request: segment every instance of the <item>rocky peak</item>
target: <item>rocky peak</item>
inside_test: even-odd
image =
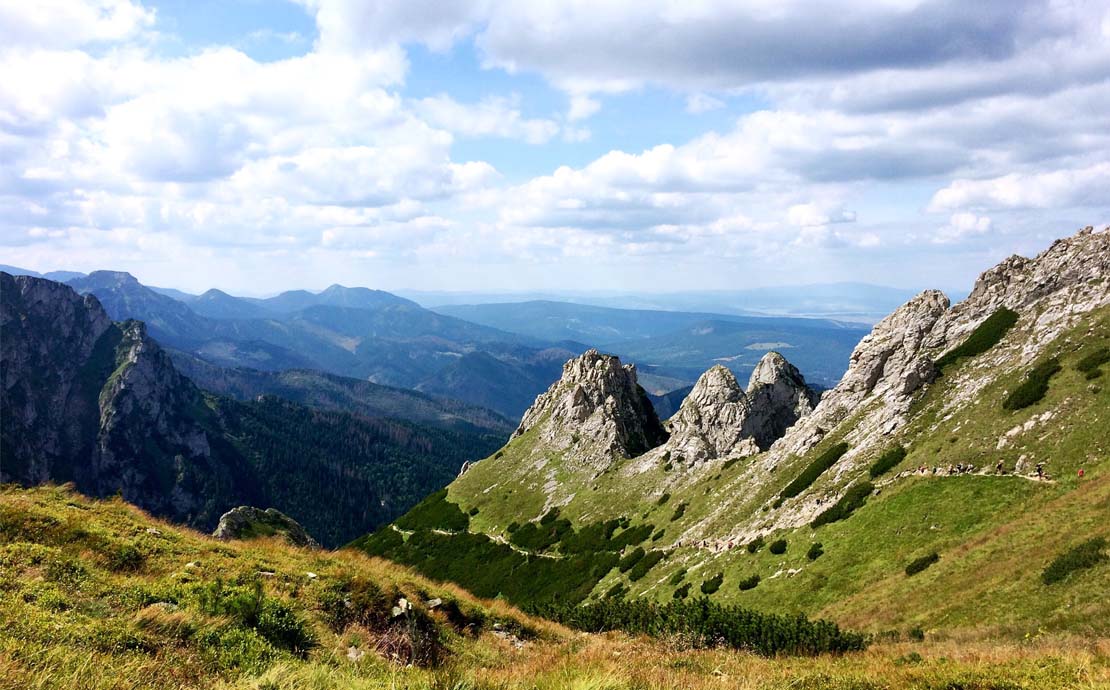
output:
[[[753,439],[760,449],[767,449],[801,418],[809,414],[817,404],[819,397],[806,383],[800,371],[777,352],[771,351],[763,356],[751,375],[746,393],[749,401],[750,412],[744,421],[744,433],[746,437]]]
[[[751,375],[747,391],[742,390],[731,370],[718,364],[702,375],[675,415],[668,422],[672,434],[667,447],[672,453],[694,463],[728,455],[750,455],[767,448],[800,418],[810,412],[816,404],[817,396],[806,384],[800,372],[778,352],[769,352],[761,360]]]
[[[538,427],[542,439],[557,448],[576,450],[574,454],[598,462],[611,460],[616,457],[635,457],[664,442],[666,434],[646,394],[637,382],[636,371],[634,365],[622,365],[618,357],[592,349],[564,363],[562,377],[537,399],[525,414],[513,439]]]

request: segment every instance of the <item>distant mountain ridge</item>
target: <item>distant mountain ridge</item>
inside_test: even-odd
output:
[[[575,351],[523,335],[503,331],[426,310],[411,301],[380,291],[334,285],[319,293],[292,291],[264,300],[249,300],[214,291],[183,301],[144,286],[129,273],[97,271],[69,282],[78,292],[96,295],[115,320],[134,318],[147,322],[151,336],[161,343],[226,368],[243,367],[265,371],[313,369],[489,406],[506,417],[516,417],[556,376],[562,360]],[[459,361],[468,362],[482,354],[496,361],[468,372],[459,372]],[[545,354],[554,349],[556,357]]]

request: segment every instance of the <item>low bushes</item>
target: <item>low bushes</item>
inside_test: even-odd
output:
[[[907,454],[907,450],[903,446],[899,445],[885,451],[869,468],[869,475],[873,480],[900,464]]]
[[[1047,394],[1050,379],[1062,369],[1058,359],[1053,358],[1039,364],[1028,373],[1025,379],[1017,388],[1013,390],[1003,403],[1003,408],[1009,410],[1019,410],[1030,406],[1040,401]]]
[[[922,571],[939,561],[939,553],[933,552],[929,554],[918,558],[912,561],[906,566],[905,570],[906,576],[912,576]]]
[[[1107,538],[1097,537],[1086,541],[1070,549],[1059,556],[1042,572],[1041,578],[1045,585],[1055,584],[1065,579],[1074,572],[1090,568],[1110,560],[1110,556],[1104,552],[1107,546]]]
[[[1017,321],[1019,317],[1018,313],[1004,307],[995,312],[974,329],[965,341],[945,354],[935,362],[936,367],[942,371],[962,359],[976,356],[985,352],[997,344]]]
[[[763,547],[765,543],[763,536],[757,536],[745,546],[748,552],[753,554]]]
[[[646,554],[645,550],[641,547],[637,547],[619,560],[618,567],[619,571],[623,573],[627,572],[635,566]]]
[[[811,527],[815,529],[823,525],[845,519],[851,515],[855,510],[863,506],[875,487],[871,482],[865,481],[852,486],[838,502],[828,509],[819,514],[811,523]]]
[[[432,529],[441,529],[453,531],[465,531],[469,525],[469,516],[460,509],[458,505],[447,500],[447,489],[445,488],[426,498],[394,523],[403,530]]]
[[[744,591],[748,591],[757,587],[761,580],[760,575],[754,574],[741,580],[738,586],[739,590]]]
[[[1099,370],[1102,365],[1110,361],[1110,347],[1102,347],[1085,356],[1076,364],[1075,368],[1080,371],[1088,375],[1087,378],[1095,378],[1089,375],[1095,371]]]
[[[681,637],[700,647],[723,646],[746,650],[763,655],[841,653],[866,649],[867,641],[863,635],[842,630],[832,622],[809,619],[805,617],[763,613],[738,606],[715,604],[706,597],[684,602],[681,588],[673,594],[675,600],[664,605],[639,599],[605,599],[582,606],[555,604],[533,607],[532,612],[580,630],[596,633],[618,630],[657,637]]]
[[[846,453],[849,448],[848,443],[840,442],[826,450],[804,469],[800,475],[784,488],[780,495],[782,499],[795,497],[808,488],[826,471],[830,468]]]
[[[665,552],[661,551],[651,551],[634,565],[628,573],[630,581],[635,582],[641,579],[658,563],[665,558]]]
[[[824,553],[823,549],[823,545],[820,543],[813,543],[808,550],[806,554],[807,560],[814,561],[818,558]]]
[[[719,590],[724,578],[723,573],[719,573],[706,580],[702,583],[700,588],[702,593],[709,596]]]
[[[785,553],[787,549],[787,541],[784,539],[778,539],[770,544],[768,548],[769,552],[776,555],[780,555]]]

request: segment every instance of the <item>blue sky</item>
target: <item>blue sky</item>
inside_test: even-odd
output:
[[[1099,1],[816,0],[640,0],[537,2],[394,0],[209,1],[56,0],[0,5],[0,262],[38,270],[126,269],[150,284],[251,294],[336,283],[397,289],[670,291],[862,280],[901,287],[966,289],[979,271],[1012,253],[1034,254],[1057,237],[1110,219],[1110,9]]]

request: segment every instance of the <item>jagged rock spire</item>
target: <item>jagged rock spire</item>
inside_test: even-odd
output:
[[[663,443],[667,435],[643,389],[638,386],[634,365],[622,365],[618,357],[592,349],[564,364],[562,376],[548,391],[540,395],[525,414],[513,439],[537,427],[542,439],[558,448],[570,450],[596,465],[619,456],[628,457],[637,456]]]
[[[761,360],[751,375],[746,393],[740,386],[732,372],[722,365],[716,365],[702,375],[675,415],[668,421],[672,434],[667,449],[689,461],[696,462],[730,455],[750,455],[767,448],[801,417],[810,412],[816,404],[817,396],[806,384],[800,372],[778,352],[769,352]]]

